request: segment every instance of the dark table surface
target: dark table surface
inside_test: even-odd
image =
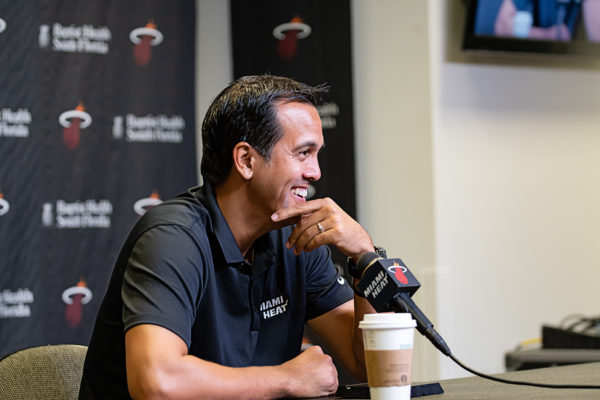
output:
[[[553,389],[505,384],[474,376],[463,378],[439,381],[445,394],[425,396],[417,399],[430,400],[474,400],[537,399],[541,400],[562,399],[600,399],[600,389]],[[504,379],[553,384],[584,385],[595,385],[600,386],[600,362],[555,367],[543,368],[493,375]]]

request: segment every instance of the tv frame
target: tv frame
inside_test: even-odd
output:
[[[585,39],[585,34],[580,20],[575,29],[575,37],[569,41],[559,41],[515,38],[490,35],[481,35],[475,33],[475,19],[479,2],[484,0],[465,0],[467,10],[462,47],[464,51],[499,52],[506,53],[553,54],[582,57],[600,57],[600,43],[592,42]]]

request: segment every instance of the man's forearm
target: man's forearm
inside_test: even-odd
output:
[[[332,394],[337,387],[337,372],[330,357],[317,346],[282,364],[275,366],[235,368],[216,364],[188,354],[187,346],[178,336],[165,328],[156,325],[142,324],[129,329],[126,334],[126,362],[128,390],[133,398],[140,399],[259,399],[267,399],[287,397],[318,397]]]
[[[129,382],[129,388],[132,398],[143,399],[268,399],[295,397],[318,397],[333,394],[338,383],[335,368],[329,357],[321,352],[319,356],[313,354],[312,362],[293,361],[275,366],[233,368],[205,361],[193,356],[185,356],[175,365],[171,364],[153,371],[149,370],[141,375],[139,380]],[[314,358],[319,357],[328,358],[328,362]]]

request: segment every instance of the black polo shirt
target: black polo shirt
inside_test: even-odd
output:
[[[97,318],[85,363],[79,399],[102,398],[128,398],[125,367],[124,335],[127,329],[139,324],[154,324],[167,328],[182,338],[188,346],[189,354],[227,366],[237,367],[281,364],[299,354],[305,322],[340,305],[353,297],[352,289],[338,273],[330,258],[329,249],[325,246],[297,256],[284,246],[292,227],[269,232],[254,243],[254,261],[251,266],[245,262],[231,231],[218,206],[211,186],[206,184],[153,208],[142,217],[130,234],[119,256]]]

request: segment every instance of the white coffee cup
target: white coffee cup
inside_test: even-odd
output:
[[[410,399],[412,376],[412,356],[414,340],[414,330],[416,322],[409,313],[381,313],[379,314],[365,314],[358,327],[362,330],[369,387],[371,399],[380,400],[395,400]]]

